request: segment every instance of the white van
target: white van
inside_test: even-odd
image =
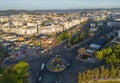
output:
[[[41,70],[43,70],[45,66],[45,63],[42,63],[41,68]]]

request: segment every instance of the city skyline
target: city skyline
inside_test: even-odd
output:
[[[86,0],[82,1],[84,0],[64,0],[66,1],[60,0],[53,0],[55,1],[51,0],[43,0],[45,1],[41,0],[33,0],[35,1],[29,0],[19,0],[21,1],[17,0],[8,0],[10,1],[4,0],[5,1],[1,0],[0,1],[0,8],[1,10],[14,9],[24,9],[28,10],[43,9],[75,9],[90,8],[120,8],[120,0],[98,0],[100,1],[96,0],[89,0],[91,1]]]

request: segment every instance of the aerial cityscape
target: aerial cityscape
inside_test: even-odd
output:
[[[120,0],[61,0],[4,0],[0,0],[0,83],[120,83]]]

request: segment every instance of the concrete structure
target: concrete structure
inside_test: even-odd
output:
[[[98,50],[101,46],[96,44],[90,44],[89,48],[90,47],[92,49]]]

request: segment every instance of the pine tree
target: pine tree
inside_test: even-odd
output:
[[[100,77],[103,78],[105,77],[105,71],[104,66],[101,66],[100,69]]]
[[[91,71],[88,69],[86,72],[86,78],[88,81],[91,80]]]
[[[83,71],[82,76],[81,78],[83,83],[84,82],[86,81],[86,75]]]
[[[95,76],[95,70],[91,70],[91,80],[93,80]]]
[[[95,68],[95,79],[98,79],[99,77],[99,69],[97,68]]]
[[[82,75],[79,71],[78,76],[78,83],[81,83],[82,81]]]
[[[110,72],[110,76],[111,78],[115,78],[116,77],[116,73],[117,73],[114,67],[112,65]]]
[[[108,78],[109,76],[109,70],[107,69],[104,70],[105,74],[105,78]]]

